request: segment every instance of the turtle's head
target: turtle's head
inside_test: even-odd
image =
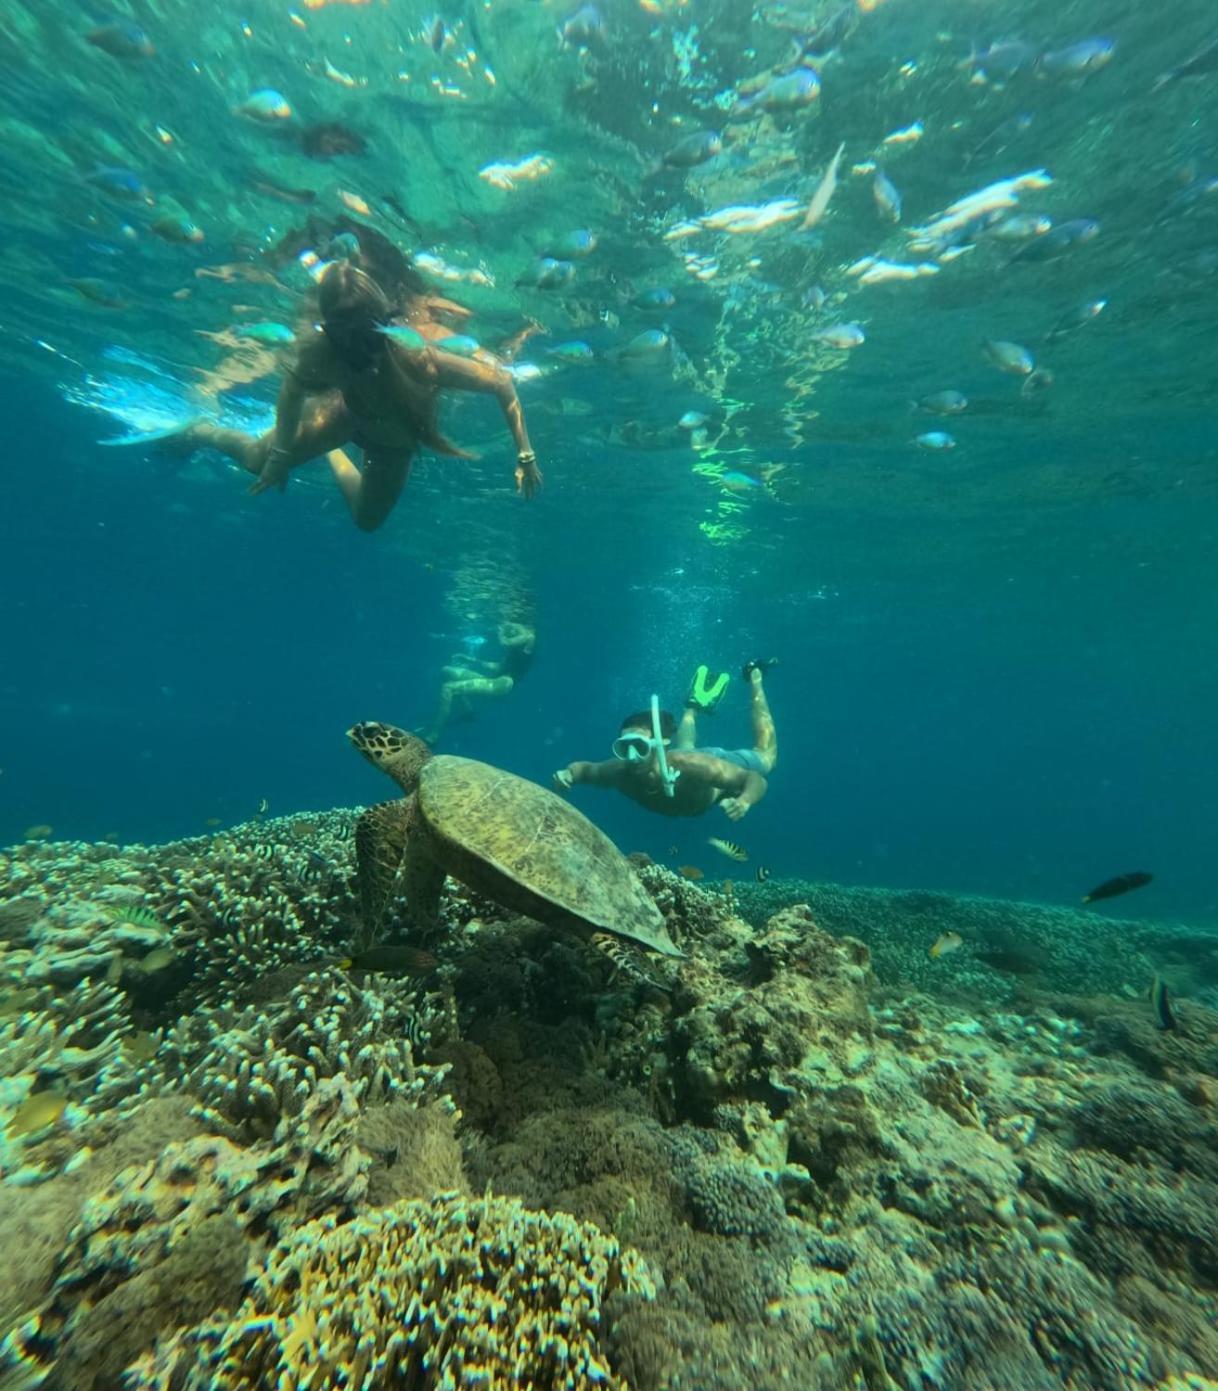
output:
[[[354,747],[376,767],[394,779],[408,795],[414,792],[423,766],[432,755],[429,747],[422,739],[399,728],[385,723],[371,721],[356,724],[347,733]]]

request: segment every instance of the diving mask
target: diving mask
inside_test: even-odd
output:
[[[628,762],[637,762],[647,760],[657,746],[656,740],[640,732],[630,732],[620,736],[613,741],[612,751],[615,758]]]

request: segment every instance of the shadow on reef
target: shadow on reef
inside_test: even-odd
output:
[[[1041,944],[1066,924],[1053,910],[943,897],[767,883],[763,900],[710,893],[648,863],[639,872],[686,957],[656,962],[651,984],[579,942],[450,887],[429,973],[398,978],[349,969],[345,955],[356,935],[348,813],[335,812],[163,847],[20,846],[0,865],[0,1127],[0,1227],[23,1251],[0,1280],[0,1386],[83,1391],[294,1386],[517,1385],[717,1391],[729,1388],[1184,1391],[1218,1375],[1218,1017],[1193,1000],[1177,1003],[1178,1029],[1159,1031],[1146,1003],[1122,992],[1155,953],[1154,935],[1070,981],[1073,947]],[[1006,938],[1051,969],[1013,978],[961,951],[926,968],[928,938],[966,928],[968,944]]]

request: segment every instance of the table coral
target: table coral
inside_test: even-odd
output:
[[[273,1251],[238,1312],[179,1333],[135,1364],[130,1378],[131,1391],[244,1391],[340,1384],[365,1391],[407,1385],[443,1387],[506,1386],[612,1390],[625,1387],[606,1361],[601,1343],[606,1301],[617,1292],[647,1298],[655,1294],[643,1263],[611,1237],[564,1214],[531,1212],[512,1199],[445,1194],[428,1201],[409,1200],[340,1224],[330,1217],[301,1227]]]

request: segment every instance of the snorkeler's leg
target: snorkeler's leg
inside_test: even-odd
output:
[[[452,716],[454,704],[461,710],[469,711],[475,697],[485,698],[505,696],[514,688],[514,680],[506,675],[495,678],[472,676],[467,679],[446,681],[441,688],[436,712],[427,728],[418,732],[427,743],[435,745]]]
[[[290,467],[295,468],[350,440],[353,424],[340,396],[336,392],[310,398],[302,415],[290,456]],[[274,435],[273,429],[259,436],[206,423],[190,426],[189,438],[192,448],[211,448],[235,461],[242,469],[256,475],[260,474]]]
[[[696,716],[692,707],[686,706],[681,716],[673,743],[673,747],[678,750],[691,750],[696,747]]]
[[[749,672],[751,699],[751,714],[754,751],[764,766],[765,773],[770,773],[776,764],[778,751],[775,726],[764,690],[762,671],[755,668]]]
[[[369,532],[378,529],[390,514],[408,478],[411,465],[411,455],[405,452],[373,455],[365,451],[364,470],[358,469],[347,454],[335,448],[326,455],[332,474],[346,501],[354,521],[359,529]]]

